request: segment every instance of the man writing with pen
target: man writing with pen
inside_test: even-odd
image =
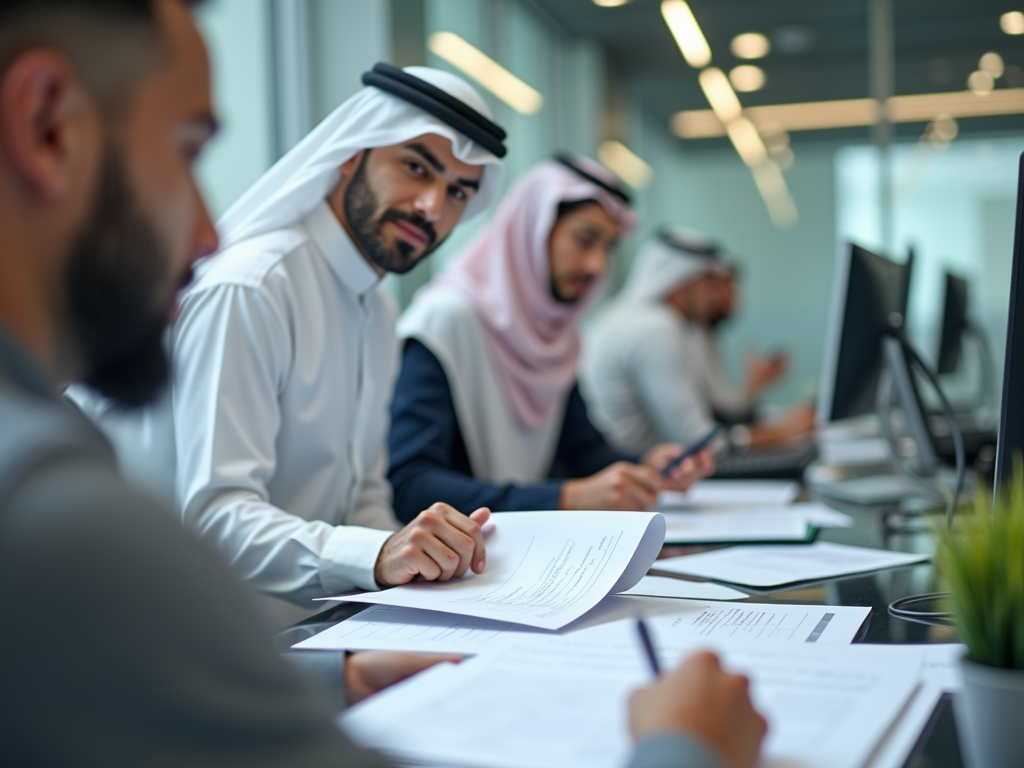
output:
[[[397,327],[403,342],[402,368],[394,394],[389,450],[395,511],[400,520],[411,520],[428,497],[467,512],[485,505],[493,511],[544,509],[648,509],[662,490],[684,490],[713,469],[711,453],[703,450],[668,467],[685,451],[677,444],[656,445],[641,456],[625,454],[609,446],[590,420],[576,384],[580,319],[599,294],[614,244],[635,225],[627,194],[607,170],[584,157],[561,155],[529,171],[510,192],[487,227],[455,258],[444,273],[418,294]]]

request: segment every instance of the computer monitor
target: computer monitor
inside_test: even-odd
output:
[[[882,340],[890,326],[894,315],[899,315],[900,323],[906,316],[910,280],[914,258],[912,250],[903,264],[895,262],[850,242],[841,253],[832,300],[833,315],[829,331],[817,416],[820,424],[875,413],[878,381],[884,365]]]
[[[1000,488],[1009,478],[1012,472],[1014,454],[1024,452],[1024,292],[1019,284],[1024,266],[1024,231],[1024,155],[1021,155],[1019,167],[1016,219],[1010,287],[1010,295],[1005,352],[1005,360],[995,467],[995,485]]]
[[[939,346],[936,365],[936,370],[939,375],[949,375],[956,371],[961,359],[964,335],[969,331],[967,315],[968,309],[968,281],[946,271],[945,278],[945,295]]]

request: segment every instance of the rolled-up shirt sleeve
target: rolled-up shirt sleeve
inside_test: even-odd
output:
[[[392,532],[305,519],[271,504],[268,487],[277,465],[276,445],[281,423],[279,394],[293,360],[287,310],[268,292],[246,285],[219,284],[190,294],[182,308],[173,339],[175,376],[172,392],[176,453],[175,501],[185,524],[216,545],[228,558],[235,571],[257,591],[298,603],[352,589],[377,589],[372,572],[380,550]],[[383,465],[376,470],[383,477]]]

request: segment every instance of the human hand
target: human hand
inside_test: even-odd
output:
[[[462,657],[454,654],[430,655],[396,652],[377,651],[347,654],[345,661],[344,677],[349,703],[353,704],[388,687],[441,662],[459,663]]]
[[[744,351],[744,360],[747,373],[747,395],[752,400],[757,398],[765,388],[775,383],[786,375],[789,365],[789,357],[787,353],[780,352],[770,356],[760,356],[753,350],[749,348]]]
[[[714,473],[715,462],[713,453],[708,449],[703,449],[693,456],[683,460],[667,477],[663,478],[666,490],[683,492],[687,490],[697,481]],[[682,445],[668,443],[654,446],[645,453],[641,463],[660,472],[686,450]]]
[[[700,652],[693,655],[669,674],[663,676],[652,686],[638,689],[632,694],[629,704],[629,725],[634,738],[638,741],[658,733],[681,732],[696,738],[715,752],[728,768],[753,768],[758,758],[761,744],[767,730],[767,722],[754,708],[749,696],[749,682],[746,676],[726,673],[714,653]]]
[[[667,487],[659,472],[651,467],[624,462],[617,462],[589,477],[576,480],[567,480],[563,484],[559,500],[559,509],[620,510],[645,510],[654,504],[659,493]]]
[[[798,437],[812,433],[816,427],[816,415],[814,406],[807,404],[800,404],[787,411],[785,415],[777,424],[777,428],[783,437]]]
[[[477,573],[483,572],[486,562],[486,553],[481,528],[491,515],[487,508],[478,509],[467,517],[447,504],[436,503],[387,540],[381,550],[374,569],[374,580],[382,587],[408,583],[418,576],[430,581],[444,581],[463,576],[470,567]]]

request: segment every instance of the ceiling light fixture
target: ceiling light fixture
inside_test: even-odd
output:
[[[715,114],[724,126],[742,116],[742,107],[726,75],[719,68],[707,68],[700,73],[699,82],[703,91]]]
[[[635,189],[642,189],[649,185],[653,177],[653,171],[650,165],[619,141],[609,140],[601,144],[598,151],[598,157],[602,164],[611,170],[620,178]]]
[[[688,4],[682,0],[663,0],[661,7],[662,15],[689,66],[702,70],[697,78],[712,109],[712,115],[716,123],[724,128],[742,160],[752,170],[756,185],[776,226],[781,230],[797,224],[797,210],[779,165],[771,159],[757,126],[746,117],[729,77],[719,68],[707,66],[711,63],[711,50]],[[764,85],[764,72],[757,66],[743,65],[735,68],[737,89],[756,90]],[[611,153],[618,147],[610,147],[607,141],[601,148],[602,153],[608,146],[608,157],[599,153],[600,159],[609,167],[616,170],[612,163],[618,161]],[[747,46],[758,33],[748,33],[737,38],[748,38]],[[767,53],[769,45],[765,37],[762,42],[763,54]],[[788,163],[792,165],[792,150],[787,145]],[[619,173],[628,183],[633,183]]]
[[[969,92],[979,96],[986,96],[992,92],[995,84],[993,76],[984,70],[979,69],[973,72],[969,75],[967,83]]]
[[[734,56],[738,58],[751,60],[765,57],[770,51],[771,45],[769,40],[765,35],[755,32],[751,32],[738,35],[731,40],[730,49]]]
[[[747,117],[741,117],[727,124],[727,132],[731,142],[745,164],[752,167],[764,162],[768,156],[768,151],[757,129]]]
[[[939,115],[927,125],[925,132],[921,139],[922,143],[929,143],[936,146],[945,145],[955,139],[959,132],[959,128],[956,120],[948,115]]]
[[[619,7],[624,5],[630,2],[630,0],[593,0],[593,3],[598,6],[607,8],[614,7]]]
[[[543,95],[527,84],[474,46],[452,32],[436,32],[429,37],[428,44],[430,51],[459,69],[512,108],[522,114],[534,114],[543,106]]]
[[[763,88],[766,81],[765,71],[758,66],[746,64],[735,67],[729,72],[729,79],[736,91],[743,92],[754,92]]]
[[[1024,88],[1005,88],[992,91],[988,96],[980,97],[968,91],[895,96],[887,101],[888,118],[895,123],[929,122],[942,115],[958,119],[972,117],[1024,114]],[[745,113],[762,132],[773,130],[799,131],[872,126],[879,120],[879,103],[872,99],[842,100],[771,105],[746,108]],[[720,137],[726,135],[725,125],[712,110],[692,110],[675,113],[670,126],[679,138],[689,139]]]
[[[995,52],[987,52],[979,59],[979,69],[987,73],[994,79],[999,79],[1004,74],[1005,68],[1003,59],[999,53]]]
[[[760,193],[767,206],[770,217],[777,228],[782,230],[791,228],[798,223],[798,212],[794,201],[791,195],[780,167],[773,160],[768,160],[752,167],[754,179]]]
[[[1017,11],[1011,11],[1001,15],[1000,20],[1000,26],[1003,32],[1009,35],[1020,35],[1024,34],[1024,13]]]
[[[682,0],[663,0],[661,7],[661,13],[681,52],[688,64],[693,68],[700,69],[707,66],[711,61],[711,50],[688,4]]]

